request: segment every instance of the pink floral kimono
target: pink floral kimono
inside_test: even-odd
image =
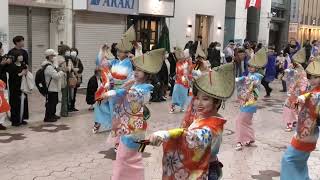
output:
[[[112,130],[111,134],[115,137],[120,137],[120,141],[117,153],[116,160],[113,165],[113,173],[112,180],[144,180],[144,168],[142,158],[142,154],[138,152],[140,144],[136,143],[144,139],[147,126],[147,122],[144,117],[145,105],[150,99],[150,93],[153,88],[153,86],[149,84],[138,84],[132,86],[129,90],[121,89],[116,90],[117,95],[110,100],[115,101],[113,111]]]
[[[288,94],[287,92],[288,97],[285,102],[283,112],[283,119],[286,124],[288,129],[290,129],[294,127],[297,121],[297,117],[296,104],[298,96],[306,92],[306,91],[308,87],[308,81],[306,73],[303,69],[287,69],[286,71],[287,75],[287,79],[286,81],[288,89]]]

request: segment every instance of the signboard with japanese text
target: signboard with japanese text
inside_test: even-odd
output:
[[[88,10],[90,11],[103,12],[119,14],[138,14],[138,5],[139,1],[137,0],[88,0]]]

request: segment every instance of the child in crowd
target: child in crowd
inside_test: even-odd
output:
[[[193,68],[192,61],[189,54],[189,50],[187,48],[184,52],[179,48],[177,48],[175,52],[175,56],[177,60],[176,67],[176,78],[172,96],[172,102],[170,108],[170,113],[174,113],[177,105],[178,106],[180,107],[180,111],[183,112],[185,107],[188,100],[188,91],[190,87],[190,81],[192,77],[191,73]]]
[[[87,86],[86,97],[86,101],[89,106],[90,104],[89,111],[93,111],[94,109],[94,105],[96,101],[95,100],[95,94],[98,88],[101,84],[100,73],[101,75],[99,68],[98,68],[94,71],[94,75],[89,79]]]

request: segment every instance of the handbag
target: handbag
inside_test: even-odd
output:
[[[69,87],[74,88],[77,86],[77,77],[73,75],[71,75],[68,79],[68,83]]]
[[[82,74],[76,72],[75,75],[77,79],[77,85],[75,86],[79,87],[80,87],[80,86],[82,82]],[[75,67],[78,68],[79,66],[79,61],[81,60],[78,59]]]
[[[20,88],[22,92],[27,94],[31,94],[34,87],[34,80],[33,76],[31,72],[28,72],[27,75],[23,76],[22,75],[21,87],[22,88]]]

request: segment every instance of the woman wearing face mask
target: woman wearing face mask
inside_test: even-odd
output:
[[[211,65],[211,68],[216,67],[221,65],[221,54],[220,52],[221,48],[221,44],[218,42],[214,42],[212,43],[211,43],[208,49],[208,59]]]
[[[70,48],[66,45],[61,45],[58,47],[58,51],[59,55],[58,55],[56,60],[58,63],[57,67],[65,73],[65,75],[61,80],[61,96],[62,94],[61,103],[61,111],[60,113],[62,117],[68,117],[68,93],[69,95],[68,88],[68,78],[70,73],[72,69],[72,62],[70,59]]]
[[[9,74],[9,100],[11,108],[10,113],[11,111],[11,118],[12,126],[16,126],[25,125],[28,123],[25,120],[29,118],[28,105],[28,101],[27,94],[22,94],[21,87],[22,76],[27,75],[28,69],[27,65],[23,62],[23,58],[22,54],[18,51],[17,51],[15,52],[14,53],[14,63],[9,64],[6,69],[6,72],[10,73]],[[22,104],[23,106],[20,105]]]
[[[79,111],[79,110],[75,108],[75,106],[77,90],[80,86],[82,82],[82,79],[83,65],[79,57],[78,56],[78,50],[76,48],[72,48],[71,50],[71,54],[70,54],[72,59],[73,69],[72,69],[77,79],[77,84],[75,88],[71,88],[69,91],[71,92],[70,101],[70,105],[69,110],[72,111]]]

